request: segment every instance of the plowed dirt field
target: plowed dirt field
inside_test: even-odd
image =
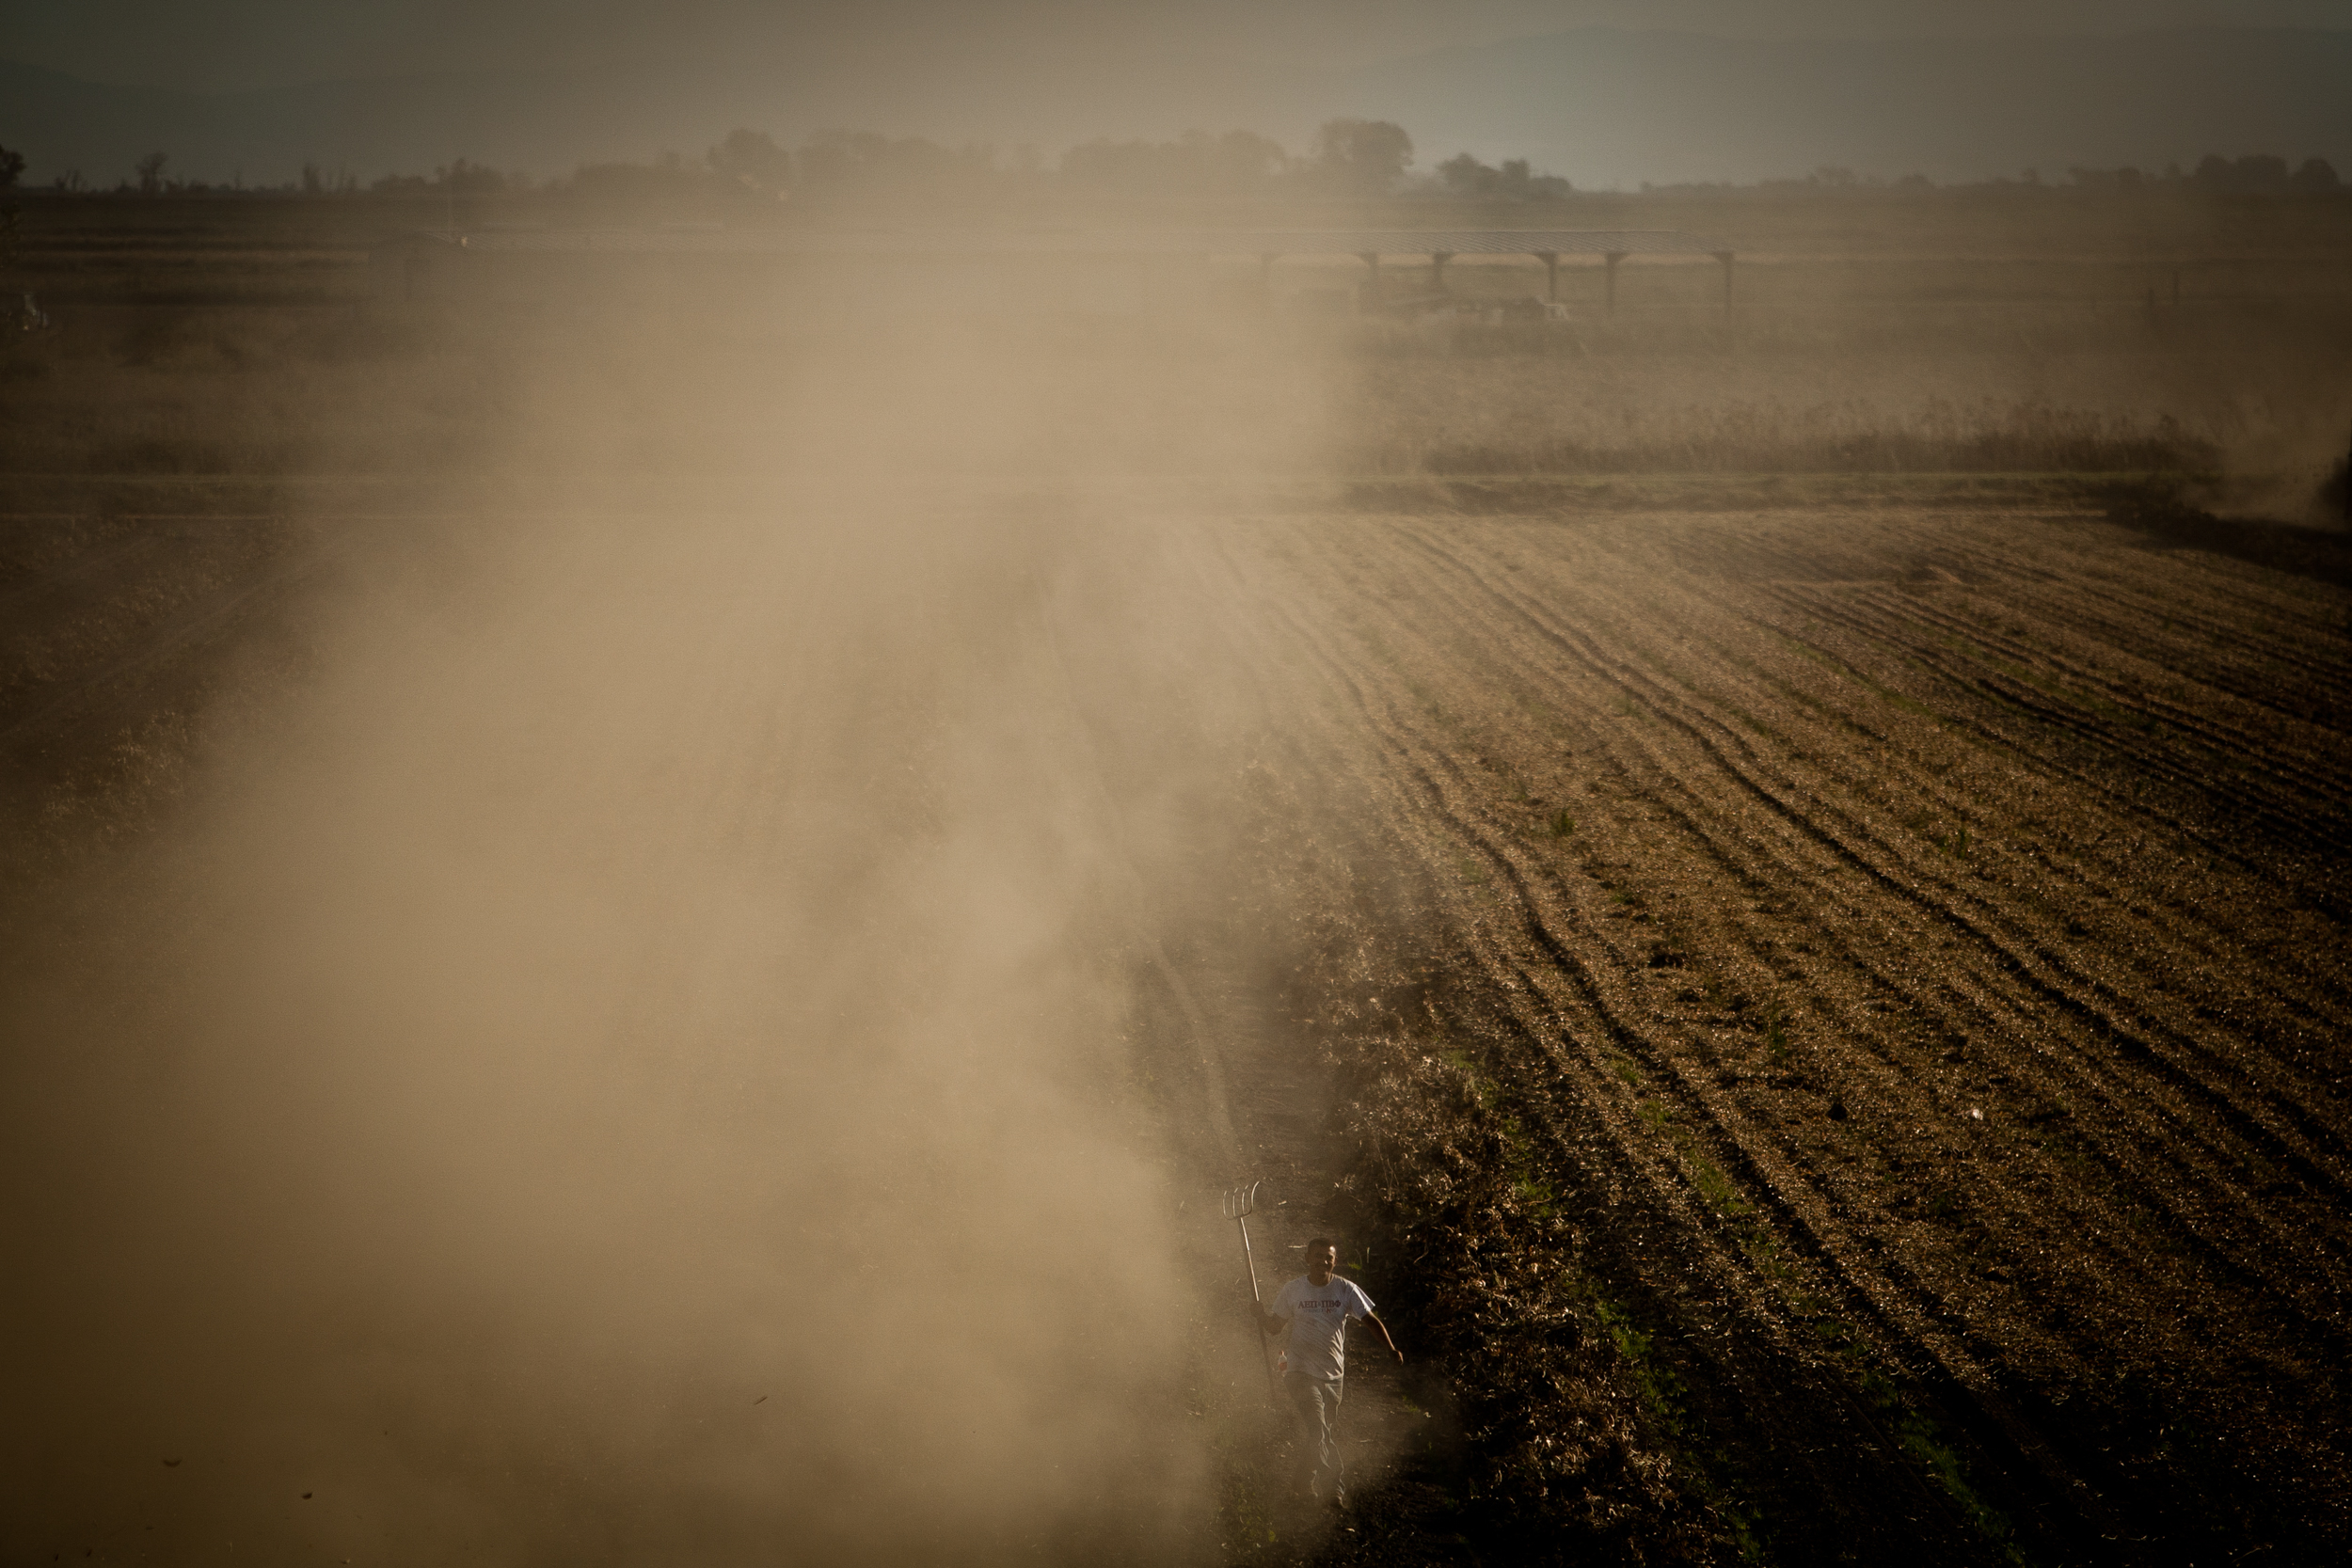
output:
[[[1245,1562],[2308,1563],[2338,1560],[2352,1540],[2345,1410],[2352,812],[2352,556],[2343,536],[2065,503],[1597,511],[1534,492],[1295,499],[1264,508],[1114,498],[1136,527],[1104,546],[1076,502],[1069,574],[1010,597],[1019,710],[1087,735],[1095,798],[1130,809],[1135,866],[1101,879],[1103,944],[1136,968],[1137,1106],[1159,1120],[1200,1288],[1189,1391],[1168,1442],[1219,1454],[1220,1509],[1137,1554]],[[50,838],[132,836],[173,799],[195,715],[266,703],[307,679],[309,619],[272,609],[338,552],[336,524],[155,521],[19,527],[7,731],[17,863],[45,864]],[[1230,1227],[1197,1218],[1216,1183],[1267,1176],[1261,1281],[1277,1284],[1306,1236],[1331,1231],[1411,1357],[1351,1371],[1356,1506],[1338,1520],[1288,1506]]]
[[[1223,563],[1287,722],[1266,829],[1274,877],[1312,906],[1321,958],[1295,995],[1340,1077],[1345,1169],[1327,1213],[1381,1232],[1397,1259],[1373,1280],[1450,1367],[1469,1474],[1401,1476],[1360,1557],[1443,1557],[1510,1536],[1543,1557],[1606,1536],[1638,1556],[1884,1562],[2326,1560],[2347,1543],[2345,1409],[2347,918],[2352,626],[2333,540],[2282,570],[2084,513],[1835,510],[1736,515],[1277,515],[1222,528]]]

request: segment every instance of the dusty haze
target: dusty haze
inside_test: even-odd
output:
[[[183,825],[56,895],[67,911],[15,962],[6,1103],[9,1342],[41,1348],[12,1395],[8,1535],[182,1562],[307,1556],[517,1561],[997,1559],[1156,1560],[1197,1550],[1203,1458],[1186,1408],[1192,1294],[1173,1233],[1202,1212],[1168,1120],[1218,1148],[1214,1089],[1150,1059],[1133,981],[1188,905],[1208,799],[1241,764],[1239,699],[1204,665],[1207,631],[1179,608],[1200,562],[1055,479],[887,481],[886,451],[935,424],[946,455],[1197,438],[1166,411],[1216,405],[1208,381],[1161,386],[1149,418],[1077,411],[1118,379],[1084,359],[1024,358],[998,346],[985,361],[945,346],[874,367],[803,365],[837,394],[823,430],[834,478],[744,480],[698,503],[688,483],[493,478],[443,499],[456,517],[323,535],[340,586],[318,596],[311,678],[221,729]],[[593,446],[643,441],[551,379],[525,439],[596,467]],[[634,359],[632,396],[660,400],[664,366]]]
[[[1401,1550],[2082,1560],[2120,1511],[2201,1544],[2340,1541],[2342,520],[2316,510],[2344,446],[2351,340],[2338,197],[1812,191],[1626,198],[1594,222],[1716,231],[1740,248],[1727,309],[1713,260],[1561,275],[1565,318],[1528,310],[1535,265],[1224,258],[1178,293],[1085,301],[1041,261],[1018,310],[964,261],[859,259],[854,273],[638,273],[471,314],[467,302],[372,300],[348,230],[332,242],[267,227],[348,204],[68,198],[28,206],[41,291],[63,319],[0,379],[0,474],[54,558],[8,557],[9,608],[56,599],[60,630],[4,628],[8,799],[27,805],[0,840],[0,1556],[204,1563],[1290,1560],[1348,1544],[1267,1502],[1279,1461],[1230,1233],[1213,1214],[1224,1183],[1279,1170],[1300,1209],[1341,1215],[1415,1360],[1355,1408],[1421,1446],[1386,1493]],[[122,674],[174,629],[179,581],[252,528],[271,555],[187,587],[190,609],[269,573],[299,586],[183,700]],[[841,228],[944,223],[919,198],[825,214]],[[1312,205],[1251,222],[1410,217],[1427,208]],[[1288,1219],[1268,1220],[1263,1279],[1287,1267]]]

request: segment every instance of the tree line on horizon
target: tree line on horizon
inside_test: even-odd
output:
[[[1393,121],[1339,119],[1325,122],[1300,154],[1251,130],[1190,130],[1168,141],[1099,137],[1067,148],[1052,166],[1030,146],[1004,154],[988,143],[950,148],[925,138],[845,130],[822,130],[789,150],[766,132],[738,128],[694,161],[668,151],[646,162],[583,163],[568,175],[543,180],[459,158],[428,175],[394,173],[362,185],[355,176],[305,163],[299,182],[274,187],[169,179],[167,155],[158,150],[137,160],[132,175],[106,191],[86,186],[77,170],[55,178],[56,192],[145,196],[238,193],[335,197],[487,197],[535,192],[620,201],[717,196],[787,200],[874,195],[927,197],[1041,192],[1141,198],[1320,196],[1372,198],[1405,196],[1527,202],[1563,199],[1578,193],[1567,179],[1535,171],[1525,158],[1486,164],[1466,150],[1416,173],[1412,137]],[[2019,177],[1940,186],[1917,173],[1890,181],[1829,165],[1793,180],[1640,186],[1643,192],[1832,189],[1969,189],[2049,186],[2119,194],[2166,190],[2255,195],[2332,193],[2344,188],[2330,163],[2316,156],[2292,166],[2279,155],[2206,156],[2191,169],[2069,168],[2062,183],[2029,168]],[[12,186],[24,165],[24,154],[0,148],[0,167]]]
[[[1052,188],[1081,194],[1184,197],[1263,196],[1286,193],[1359,196],[1388,195],[1404,181],[1415,156],[1411,137],[1393,122],[1340,118],[1322,124],[1305,153],[1295,154],[1273,139],[1244,129],[1216,134],[1195,129],[1166,142],[1097,138],[1067,149],[1051,167],[1033,147],[1016,148],[1009,157],[988,143],[950,148],[928,139],[845,130],[822,130],[789,150],[765,132],[737,128],[695,162],[669,152],[645,163],[584,164],[568,176],[542,182],[462,162],[437,170],[433,178],[396,176],[373,182],[371,192],[409,195],[447,188],[465,196],[533,189],[593,197],[623,198],[716,193],[787,199],[867,194],[949,195],[998,189]]]

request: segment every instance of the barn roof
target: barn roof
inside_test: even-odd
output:
[[[453,242],[469,250],[516,253],[555,252],[626,254],[1182,254],[1185,255],[1437,254],[1608,255],[1675,254],[1729,255],[1732,247],[1715,240],[1675,230],[1103,230],[1054,229],[958,230],[878,229],[840,230],[671,227],[663,228],[563,230],[492,230],[465,234]],[[393,245],[414,245],[417,237],[405,237]]]

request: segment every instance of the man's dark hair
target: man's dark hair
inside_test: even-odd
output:
[[[1332,1248],[1336,1251],[1335,1244],[1328,1238],[1317,1237],[1307,1242],[1305,1251],[1310,1258],[1326,1248]]]

